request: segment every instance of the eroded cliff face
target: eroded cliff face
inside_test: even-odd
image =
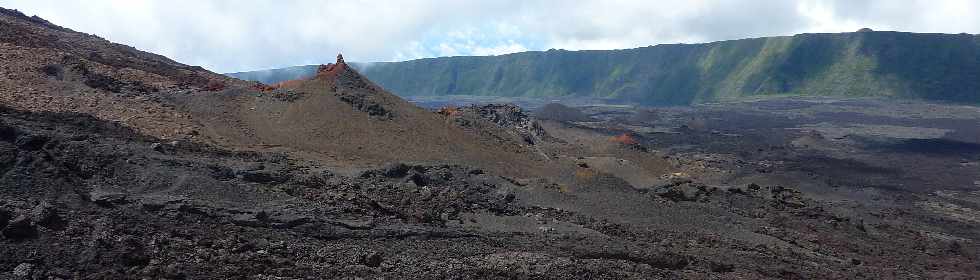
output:
[[[807,34],[695,44],[663,45],[621,50],[593,51],[562,51],[527,52],[487,57],[450,57],[375,64],[364,70],[365,75],[391,91],[404,96],[478,95],[487,96],[562,98],[599,98],[641,104],[692,104],[717,101],[748,99],[773,95],[905,98],[980,104],[980,42],[974,34],[928,34],[874,31],[830,34]]]

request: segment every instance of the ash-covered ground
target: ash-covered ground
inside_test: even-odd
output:
[[[0,190],[1,270],[12,279],[227,278],[274,279],[333,278],[537,278],[644,279],[655,278],[794,279],[839,278],[897,279],[934,278],[971,279],[977,272],[978,146],[961,138],[976,132],[975,127],[961,126],[965,114],[895,118],[862,111],[868,121],[859,123],[848,102],[804,103],[812,112],[775,108],[787,100],[684,108],[625,109],[592,107],[579,110],[591,120],[570,122],[535,119],[514,106],[472,107],[447,117],[455,124],[485,131],[494,123],[498,134],[526,140],[551,159],[577,161],[575,168],[553,178],[511,178],[466,166],[395,163],[349,175],[339,175],[313,161],[273,152],[237,152],[190,142],[166,142],[115,124],[80,115],[2,110],[0,116],[0,169],[4,188]],[[529,124],[521,120],[534,120],[534,136],[525,136]],[[935,129],[948,131],[937,138],[925,138]],[[944,110],[973,108],[941,105]],[[884,103],[880,106],[926,106]]]

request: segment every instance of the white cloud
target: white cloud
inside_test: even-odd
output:
[[[447,43],[440,43],[438,48],[438,52],[439,56],[456,56],[460,55],[460,54],[459,50],[458,52],[455,47],[451,46]]]
[[[528,48],[521,44],[517,43],[513,41],[510,41],[504,44],[487,47],[481,46],[475,46],[469,47],[473,55],[483,56],[488,55],[497,55],[520,52],[528,51]]]
[[[36,14],[60,25],[168,56],[182,62],[224,72],[328,62],[340,51],[351,61],[385,61],[449,55],[491,55],[528,50],[629,48],[664,43],[688,43],[811,32],[832,32],[853,31],[861,27],[919,32],[980,33],[979,3],[972,0],[872,0],[862,1],[840,0],[711,0],[677,1],[613,0],[606,1],[562,0],[523,1],[515,0],[403,0],[399,1],[313,0],[280,1],[104,0],[75,1],[33,0],[0,0],[0,6],[19,9],[28,14]]]

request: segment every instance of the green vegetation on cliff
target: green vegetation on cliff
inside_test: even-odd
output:
[[[971,103],[980,103],[980,36],[965,34],[932,34],[866,31],[862,32],[830,34],[803,34],[794,36],[736,40],[701,44],[672,44],[622,50],[592,51],[574,51],[554,50],[483,57],[453,57],[422,59],[403,62],[376,63],[361,69],[366,76],[391,91],[404,96],[439,95],[468,95],[549,97],[566,96],[604,98],[647,104],[683,104],[771,95],[846,96],[912,98]]]

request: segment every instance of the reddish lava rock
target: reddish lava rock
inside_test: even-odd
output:
[[[622,134],[611,138],[611,141],[625,145],[626,145],[630,146],[639,144],[639,143],[631,132],[626,132]]]
[[[278,87],[268,85],[261,83],[256,83],[256,84],[252,86],[252,88],[259,91],[266,92],[271,91],[276,89]]]
[[[224,82],[216,80],[212,80],[207,83],[207,84],[203,89],[203,90],[208,91],[220,91],[225,89],[226,88],[226,84]]]
[[[339,75],[345,71],[348,67],[344,60],[343,55],[338,53],[336,63],[324,65],[320,65],[317,71],[316,78],[322,78],[330,80],[336,79]]]

